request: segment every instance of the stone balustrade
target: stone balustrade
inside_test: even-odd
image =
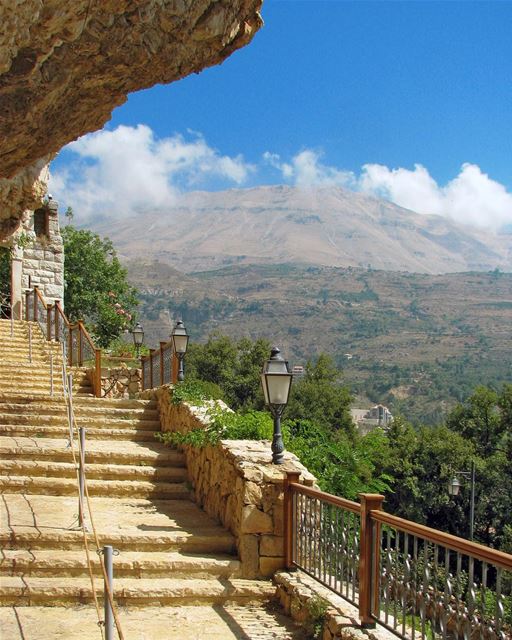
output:
[[[278,466],[271,463],[270,441],[238,440],[224,440],[215,446],[195,447],[187,445],[183,447],[186,457],[189,480],[193,486],[197,502],[209,515],[216,518],[235,536],[244,577],[267,577],[284,567],[283,536],[284,519],[283,498],[283,482],[287,471],[298,471],[301,475],[301,482],[312,486],[316,479],[300,462],[296,456],[286,452],[284,464]],[[185,403],[174,405],[171,401],[172,386],[168,385],[143,392],[141,398],[157,397],[159,405],[162,431],[174,431],[185,433],[194,429],[208,427],[208,407],[194,407]]]

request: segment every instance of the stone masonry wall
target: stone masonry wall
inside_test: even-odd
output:
[[[292,453],[285,453],[285,464],[277,466],[271,463],[270,441],[234,441],[224,440],[219,445],[200,448],[185,446],[184,451],[186,456],[189,479],[193,486],[197,502],[209,515],[217,519],[235,536],[244,577],[269,577],[284,566],[283,531],[284,522],[283,483],[287,471],[298,471],[304,484],[313,485],[315,479]],[[184,433],[196,428],[204,428],[208,425],[207,409],[190,406],[184,403],[173,405],[170,399],[171,387],[167,385],[158,389],[145,392],[140,397],[156,397],[159,405],[162,430]]]
[[[101,379],[102,395],[111,398],[128,398],[133,397],[142,389],[142,384],[141,369],[135,368],[129,368],[125,366],[121,366],[114,368],[102,369],[101,374]]]
[[[49,235],[37,237],[34,231],[34,220],[32,215],[25,232],[30,243],[22,249],[22,277],[21,286],[24,291],[37,285],[46,302],[52,304],[58,299],[63,305],[64,291],[64,258],[63,243],[59,227],[57,202],[51,200],[47,206],[49,214],[48,225]]]

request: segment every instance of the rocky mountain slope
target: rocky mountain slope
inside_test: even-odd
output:
[[[215,269],[223,266],[256,263],[302,263],[336,267],[352,266],[388,270],[427,273],[441,273],[467,271],[512,270],[512,234],[496,235],[469,227],[464,227],[439,216],[420,215],[383,200],[336,187],[306,189],[288,186],[266,186],[249,189],[218,192],[194,192],[183,195],[175,206],[165,211],[148,211],[130,218],[98,220],[88,224],[96,231],[111,238],[122,256],[129,258],[150,256],[186,272]]]

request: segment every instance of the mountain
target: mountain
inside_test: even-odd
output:
[[[233,266],[205,272],[182,274],[165,264],[139,260],[127,263],[130,279],[141,293],[140,318],[145,330],[147,346],[153,346],[166,339],[176,319],[183,318],[193,342],[204,341],[214,331],[233,337],[267,338],[281,348],[292,364],[303,364],[323,352],[330,354],[343,369],[345,380],[364,407],[369,402],[385,402],[391,409],[419,422],[436,423],[455,402],[471,393],[478,383],[497,387],[512,379],[512,274],[497,271],[433,275],[351,268],[339,268],[284,264]]]
[[[215,269],[230,265],[297,263],[336,267],[358,267],[424,273],[442,273],[466,271],[512,270],[512,234],[505,233],[498,235],[457,224],[440,216],[418,214],[384,200],[336,187],[302,188],[287,186],[265,186],[249,189],[236,189],[219,192],[192,192],[181,196],[173,207],[166,210],[150,210],[129,218],[89,221],[88,227],[112,239],[121,256],[130,259],[149,256],[185,272]]]

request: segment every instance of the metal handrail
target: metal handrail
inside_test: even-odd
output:
[[[472,556],[481,561],[496,565],[508,571],[512,571],[512,555],[484,545],[449,534],[433,528],[400,518],[381,510],[371,510],[370,515],[372,521],[391,526],[399,531],[423,538],[429,542],[440,545],[458,553]]]

